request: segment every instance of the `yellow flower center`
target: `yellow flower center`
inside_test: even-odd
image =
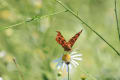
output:
[[[69,64],[71,59],[71,58],[70,54],[65,54],[62,56],[62,60],[65,61],[66,64]]]

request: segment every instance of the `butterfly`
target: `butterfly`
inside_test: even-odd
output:
[[[56,40],[64,49],[64,51],[71,51],[72,49],[72,47],[78,38],[79,36],[82,32],[82,30],[76,34],[67,42],[66,41],[62,35],[59,31],[55,31],[57,32]]]

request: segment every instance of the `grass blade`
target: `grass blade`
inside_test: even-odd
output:
[[[24,77],[18,66],[18,64],[16,62],[15,58],[13,58],[13,61],[16,66],[17,69],[19,74],[20,74],[20,75],[22,79],[23,80],[24,80]]]
[[[21,25],[25,23],[27,23],[41,19],[47,17],[59,14],[63,12],[67,12],[66,11],[67,10],[62,11],[54,13],[48,15],[42,16],[36,16],[28,20],[22,21],[18,23],[5,27],[1,27],[0,30],[0,31],[3,30],[10,28],[17,27],[15,26]]]
[[[117,28],[119,39],[120,42],[120,34],[119,23],[118,22],[120,21],[118,21],[117,8],[117,3],[116,2],[118,1],[115,0],[115,10],[114,8],[116,19]]]

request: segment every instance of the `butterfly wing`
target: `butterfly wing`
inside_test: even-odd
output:
[[[76,35],[72,37],[68,42],[68,44],[72,47],[80,35],[82,31],[82,30],[76,34],[74,34]]]
[[[64,38],[60,32],[59,31],[55,31],[58,33],[56,37],[56,41],[65,49],[65,47],[67,44],[66,40]]]

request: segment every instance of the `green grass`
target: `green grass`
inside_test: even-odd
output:
[[[68,78],[66,72],[61,73],[61,76],[58,76],[59,71],[56,69],[56,65],[53,61],[61,56],[64,51],[62,47],[56,42],[55,38],[57,34],[56,31],[57,30],[61,32],[68,41],[71,37],[82,29],[83,31],[79,38],[73,47],[73,49],[79,48],[79,52],[83,54],[83,60],[77,68],[73,69],[70,73],[71,80],[79,80],[84,77],[88,80],[120,80],[120,75],[119,77],[120,71],[119,67],[120,65],[120,56],[117,55],[115,51],[111,48],[88,28],[78,20],[69,12],[65,12],[63,7],[54,0],[43,0],[40,5],[40,2],[34,3],[38,0],[0,0],[0,55],[2,50],[6,52],[5,57],[0,57],[0,76],[5,80],[22,80],[17,68],[12,59],[15,57],[18,67],[22,74],[25,80],[60,80]],[[118,39],[118,31],[116,25],[116,18],[114,12],[114,0],[60,0],[64,3],[73,11],[78,14],[82,20],[86,23],[90,25],[90,27],[98,33],[107,41],[120,53],[120,43]],[[120,4],[119,6],[119,0],[117,0],[117,7],[119,11]],[[118,16],[119,21],[119,12],[117,10]]]

